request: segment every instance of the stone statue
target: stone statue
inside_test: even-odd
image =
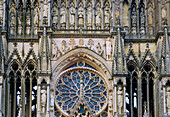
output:
[[[48,16],[48,0],[44,0],[43,15],[43,18],[47,18]]]
[[[19,12],[18,17],[18,34],[21,35],[22,33],[22,23],[21,18],[22,20],[22,16],[21,12]]]
[[[62,52],[65,53],[66,51],[67,46],[66,45],[66,41],[64,39],[61,44],[62,46]]]
[[[63,29],[67,28],[66,27],[66,7],[64,1],[61,5],[60,19],[61,27]]]
[[[102,48],[99,42],[96,46],[97,50],[97,53],[101,55],[102,53]]]
[[[169,116],[170,114],[170,87],[167,87],[166,97],[167,107],[167,112]]]
[[[50,99],[50,106],[53,107],[54,105],[54,92],[51,92]]]
[[[31,26],[31,22],[30,19],[31,21],[30,16],[30,10],[28,10],[27,13],[26,17],[26,21],[27,27],[30,26]]]
[[[75,3],[71,2],[70,7],[70,15],[69,20],[70,18],[69,24],[70,22],[70,28],[73,29],[74,29],[75,23],[75,9],[74,4]]]
[[[96,11],[96,28],[99,29],[101,28],[101,12],[100,3],[98,1]]]
[[[122,112],[123,102],[123,91],[122,86],[118,86],[118,92],[117,90],[118,100],[118,106],[119,114],[123,113]]]
[[[151,25],[153,24],[153,12],[151,11],[149,11],[148,16],[148,24]]]
[[[134,7],[133,6],[132,13],[132,26],[136,26],[137,20],[136,8]]]
[[[52,12],[53,10],[52,15],[53,17],[52,22],[53,28],[57,28],[58,20],[58,15],[57,8],[58,7],[54,6]]]
[[[83,4],[84,3],[80,2],[78,12],[78,22],[79,26],[82,26],[84,23],[84,11]]]
[[[109,8],[108,4],[106,4],[105,11],[105,24],[109,24],[110,22],[110,17]]]
[[[162,9],[162,19],[166,19],[167,15],[165,5]]]
[[[90,29],[92,28],[92,5],[89,1],[87,11],[87,28]]]
[[[144,26],[145,25],[145,21],[144,8],[142,6],[140,14],[140,22],[141,26]]]
[[[37,26],[38,26],[39,20],[38,15],[39,17],[38,12],[38,7],[35,7],[34,12],[34,25]]]
[[[10,15],[11,17],[11,21],[10,26],[15,26],[15,13],[13,8]]]
[[[46,96],[47,91],[46,93],[46,87],[44,86],[42,86],[41,95],[41,103],[42,109],[42,113],[45,113],[46,106],[47,98],[47,94]]]

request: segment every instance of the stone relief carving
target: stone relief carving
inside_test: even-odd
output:
[[[71,45],[71,50],[73,48],[76,43],[74,39],[72,37],[69,42],[69,45]]]
[[[66,7],[64,1],[61,5],[60,17],[61,29],[65,29],[66,27]]]
[[[34,12],[34,25],[37,26],[38,26],[39,20],[39,12],[38,7],[35,7]]]
[[[83,26],[84,24],[84,12],[83,3],[81,2],[79,3],[78,14],[78,21],[79,27]]]
[[[118,111],[120,115],[122,113],[123,101],[123,90],[122,86],[118,86],[117,96],[118,98]]]
[[[14,4],[12,4],[10,10],[10,33],[13,34],[14,34],[15,30],[15,24],[16,20],[15,9],[13,7]]]
[[[92,5],[89,1],[87,8],[87,29],[92,29]]]
[[[41,103],[42,109],[42,113],[45,113],[46,106],[47,96],[46,86],[42,86],[41,93]]]
[[[64,39],[61,44],[62,46],[62,52],[65,53],[67,48],[66,41]]]
[[[69,17],[70,29],[74,29],[75,25],[75,6],[73,2],[71,2],[70,7],[70,16]]]
[[[101,29],[101,6],[99,2],[96,4],[96,29]]]
[[[97,52],[100,56],[101,55],[103,51],[102,52],[102,48],[99,42],[96,46],[97,50]]]
[[[91,48],[94,44],[94,42],[91,38],[90,40],[89,38],[88,43],[90,50]]]

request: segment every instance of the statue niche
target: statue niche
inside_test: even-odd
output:
[[[9,23],[10,21],[10,34],[13,35],[14,35],[15,31],[16,15],[16,12],[14,7],[14,3],[11,3],[10,14],[10,18]]]
[[[136,35],[137,31],[136,32],[137,28],[136,29],[137,25],[137,17],[136,8],[135,5],[132,9],[132,15],[131,19],[132,23],[131,21],[132,25],[132,34],[135,35]]]
[[[87,6],[87,29],[92,29],[92,4],[89,2]]]
[[[117,97],[118,102],[117,100],[118,104],[118,113],[121,114],[122,114],[123,100],[123,89],[121,85],[118,86],[117,96],[118,98]]]
[[[37,5],[34,10],[34,34],[37,35],[38,28],[39,22],[39,10]]]
[[[41,91],[41,108],[42,106],[41,111],[43,113],[45,113],[46,108],[47,96],[46,86],[42,86]]]
[[[31,21],[30,17],[31,19],[30,9],[28,7],[26,18],[26,34],[29,35],[30,33],[31,25]]]
[[[70,7],[69,21],[70,29],[74,29],[75,27],[75,6],[73,2],[71,2]]]
[[[104,17],[105,25],[104,23],[105,29],[109,29],[110,25],[110,14],[109,7],[109,3],[106,3],[105,8],[104,16],[106,17]]]
[[[141,35],[144,35],[145,33],[145,20],[144,7],[141,7],[140,12],[140,31]]]
[[[101,6],[99,2],[96,4],[96,29],[99,29],[97,30],[101,29],[101,17],[102,19],[101,14]]]
[[[61,29],[66,29],[66,7],[64,1],[61,5],[60,19]]]
[[[55,3],[53,4],[52,13],[52,23],[53,29],[56,29],[58,24],[58,15],[57,4]]]
[[[81,2],[79,3],[78,14],[78,25],[79,27],[83,27],[84,23],[84,12],[83,3]]]

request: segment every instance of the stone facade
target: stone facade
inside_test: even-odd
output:
[[[0,117],[166,117],[170,116],[170,0],[0,0],[0,93]]]

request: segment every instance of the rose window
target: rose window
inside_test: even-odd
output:
[[[93,67],[82,67],[78,66],[78,67],[68,69],[64,72],[62,74],[59,78],[56,83],[55,100],[56,100],[55,103],[58,109],[62,111],[63,113],[64,114],[68,116],[70,113],[70,112],[74,107],[78,101],[80,97],[83,97],[86,102],[85,102],[95,114],[99,114],[102,110],[104,110],[106,106],[106,102],[107,90],[104,79],[99,75],[100,74],[91,68]]]

